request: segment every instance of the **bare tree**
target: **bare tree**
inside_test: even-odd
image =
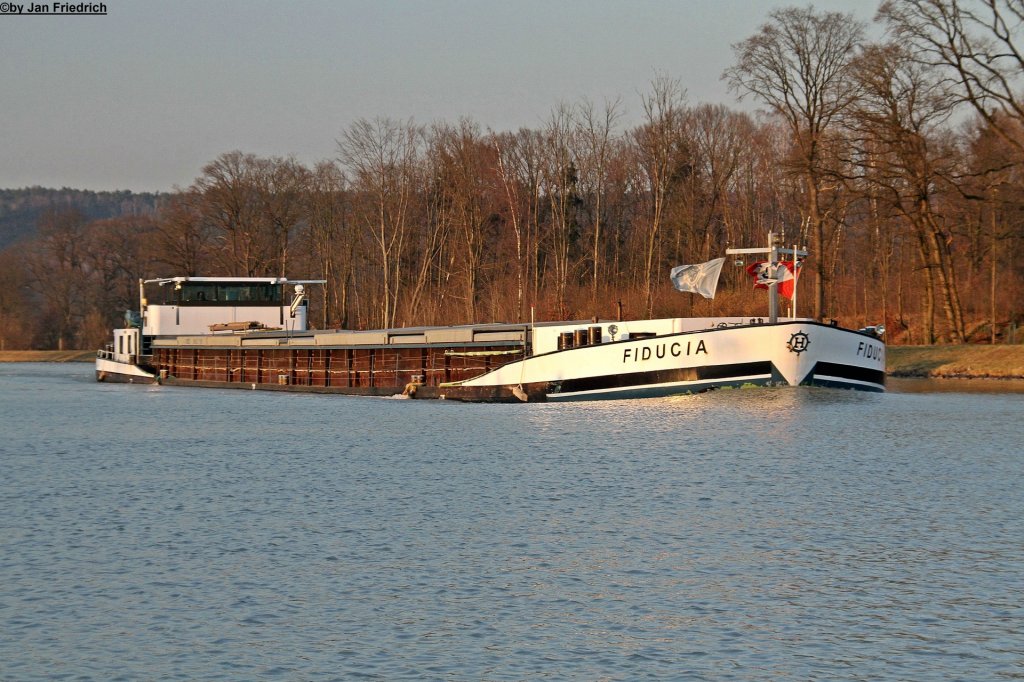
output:
[[[38,321],[26,295],[26,282],[29,278],[26,261],[23,254],[12,249],[0,251],[0,351],[16,348],[29,348],[31,341],[31,329]]]
[[[123,216],[116,218],[94,221],[87,225],[91,248],[86,256],[86,263],[100,290],[96,294],[96,304],[101,312],[108,314],[114,311],[137,307],[138,301],[138,279],[151,276],[155,255],[149,245],[155,230],[155,221],[148,216]]]
[[[951,114],[955,99],[942,82],[934,78],[934,72],[914,62],[904,45],[869,46],[855,62],[855,71],[862,94],[851,119],[857,145],[866,164],[864,178],[885,191],[891,205],[914,227],[927,277],[926,309],[929,340],[934,336],[931,326],[936,288],[941,291],[943,306],[953,342],[965,341],[965,329],[956,276],[949,249],[950,236],[942,225],[936,210],[936,195],[954,181],[956,150],[944,125]]]
[[[592,277],[591,290],[591,308],[596,310],[598,303],[598,295],[601,267],[602,228],[604,224],[605,198],[608,187],[611,160],[616,142],[614,132],[616,124],[621,115],[621,101],[617,99],[606,103],[600,113],[591,101],[583,100],[576,108],[577,137],[580,141],[581,154],[579,162],[580,182],[583,194],[589,197],[591,204],[592,243],[591,254]]]
[[[702,184],[699,200],[693,202],[691,209],[691,223],[694,234],[700,241],[700,257],[706,259],[711,257],[716,235],[712,232],[716,222],[721,223],[724,232],[724,214],[728,200],[728,187],[739,165],[744,152],[749,152],[750,132],[752,125],[747,115],[731,111],[721,105],[703,104],[692,110],[688,118],[694,148],[693,158],[697,167],[693,174]],[[722,242],[728,241],[728,234],[720,234]]]
[[[652,83],[652,93],[643,96],[644,124],[633,131],[632,139],[648,200],[643,253],[643,271],[644,307],[649,316],[653,310],[653,293],[654,271],[659,261],[661,233],[681,140],[681,128],[683,123],[685,94],[678,80],[659,75]]]
[[[320,277],[326,280],[322,324],[326,328],[333,322],[344,328],[348,325],[348,288],[350,284],[354,237],[351,233],[348,217],[348,203],[346,193],[346,178],[336,164],[331,162],[323,162],[316,165],[311,174],[308,191],[307,215],[311,241],[317,262]]]
[[[487,194],[486,176],[491,165],[486,157],[494,154],[489,145],[485,144],[478,125],[467,119],[462,119],[457,126],[437,125],[432,134],[433,171],[437,181],[435,195],[440,209],[438,217],[440,221],[449,225],[451,234],[458,237],[458,246],[453,250],[461,275],[466,314],[469,323],[476,321],[483,263],[489,245],[487,228],[493,216]]]
[[[990,343],[996,343],[1000,323],[1014,317],[1014,302],[1022,299],[1015,289],[1021,285],[1019,273],[1024,271],[1017,256],[1021,251],[1018,245],[1024,238],[1024,165],[1015,162],[1016,148],[1005,145],[1005,137],[979,118],[970,133],[970,163],[974,176],[971,194],[985,199],[976,203],[978,234],[977,247],[985,248],[988,257],[989,301],[988,311]],[[1017,131],[1008,131],[1024,138],[1024,129],[1018,126]]]
[[[402,282],[402,260],[407,243],[411,205],[416,190],[420,187],[419,170],[423,134],[422,129],[411,122],[400,123],[390,119],[377,119],[371,122],[362,118],[349,127],[338,142],[341,161],[352,170],[356,190],[369,199],[369,210],[361,211],[359,217],[374,240],[382,284],[382,293],[380,301],[380,322],[385,327],[394,326]]]
[[[840,115],[855,99],[857,94],[849,78],[849,64],[865,28],[849,14],[816,11],[809,7],[777,9],[769,13],[769,21],[760,27],[756,34],[733,46],[738,61],[722,75],[736,92],[752,94],[785,120],[789,126],[795,151],[793,165],[804,184],[806,193],[805,218],[811,238],[811,246],[817,257],[814,316],[821,319],[825,314],[828,264],[819,195],[827,174],[826,133]]]
[[[173,195],[156,220],[154,237],[157,262],[170,266],[174,275],[195,276],[203,273],[210,259],[211,243],[212,236],[209,222],[203,217],[200,206],[202,200],[195,191],[190,189],[181,191]]]
[[[1024,120],[1024,101],[1021,97],[1024,74],[1024,47],[1020,44],[1024,33],[1024,3],[1020,0],[886,0],[879,9],[878,18],[884,21],[898,41],[913,46],[912,54],[916,60],[928,66],[942,70],[956,83],[964,101],[970,104],[992,129],[1019,152],[1024,152],[1024,140],[1009,129]]]
[[[267,232],[265,223],[260,216],[260,208],[255,189],[255,175],[259,160],[253,155],[236,151],[223,154],[203,168],[203,174],[193,184],[192,188],[200,200],[198,208],[201,216],[222,246],[217,252],[222,268],[233,275],[258,276],[273,273],[274,245],[273,235]]]
[[[785,158],[789,147],[789,133],[780,118],[773,116],[757,125],[740,128],[741,136],[739,142],[744,147],[730,185],[729,201],[723,212],[723,219],[726,225],[726,242],[732,244],[761,243],[766,232],[780,224],[799,222],[799,211],[793,211],[791,196],[780,161]]]
[[[27,259],[32,288],[42,297],[44,308],[44,313],[52,322],[56,345],[59,350],[77,347],[78,332],[84,313],[89,292],[89,274],[85,260],[92,247],[86,241],[88,237],[85,216],[76,209],[58,211],[50,209],[41,216],[38,227],[40,235]]]
[[[500,184],[499,189],[505,200],[506,222],[512,226],[514,243],[516,283],[516,319],[525,319],[525,306],[528,288],[531,301],[537,301],[539,285],[537,274],[539,256],[538,238],[543,165],[541,135],[535,131],[523,129],[516,133],[493,134],[492,138],[496,153],[497,179]]]
[[[253,186],[258,212],[258,219],[265,227],[265,232],[272,240],[273,260],[278,276],[284,277],[288,275],[288,257],[290,240],[304,222],[305,202],[310,176],[309,170],[292,158],[256,159],[253,170]]]
[[[542,174],[544,193],[548,203],[546,238],[550,245],[548,252],[553,265],[555,304],[559,317],[567,314],[567,290],[573,270],[573,248],[578,240],[579,223],[577,214],[581,201],[579,195],[579,175],[575,160],[575,128],[573,124],[572,111],[568,105],[563,104],[553,110],[544,131],[545,161]]]

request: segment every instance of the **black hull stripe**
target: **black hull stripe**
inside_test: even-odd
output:
[[[803,383],[813,383],[822,384],[827,380],[817,380],[818,376],[853,380],[885,386],[885,372],[856,366],[825,362],[817,362],[811,372]]]
[[[635,387],[656,384],[728,380],[742,377],[771,375],[773,368],[771,361],[687,368],[680,368],[623,374],[615,374],[581,378],[562,381],[559,392],[570,393]]]
[[[822,378],[816,378],[811,381],[804,382],[804,386],[816,386],[814,387],[854,390],[865,392],[884,393],[885,391],[884,387],[871,384],[855,383],[851,381],[833,380]]]

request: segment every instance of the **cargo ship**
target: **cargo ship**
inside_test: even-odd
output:
[[[769,290],[768,317],[721,317],[507,323],[360,330],[309,330],[307,288],[323,281],[274,278],[173,277],[140,281],[140,309],[126,315],[126,327],[114,330],[113,342],[96,354],[96,380],[192,386],[425,398],[488,402],[529,402],[641,398],[746,386],[818,386],[880,392],[885,390],[885,345],[881,326],[854,330],[805,318],[778,316],[778,290],[785,278],[768,276],[759,285]],[[775,273],[782,271],[778,257],[791,254],[790,273],[798,273],[802,251],[770,245],[767,249],[729,249],[730,254],[765,253]]]

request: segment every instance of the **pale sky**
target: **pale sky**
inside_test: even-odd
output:
[[[340,133],[358,118],[386,117],[423,124],[469,117],[486,129],[539,128],[558,104],[622,98],[625,126],[640,121],[640,97],[657,74],[679,79],[691,104],[706,102],[740,106],[719,76],[734,61],[731,45],[753,34],[774,7],[808,4],[781,0],[484,0],[194,1],[105,0],[107,16],[0,16],[0,188],[38,186],[101,190],[166,191],[190,185],[207,162],[232,149],[263,156],[292,156],[307,164],[336,157]],[[875,0],[815,0],[816,9],[846,12],[869,24],[879,3]]]

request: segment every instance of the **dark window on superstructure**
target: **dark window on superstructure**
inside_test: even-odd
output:
[[[182,305],[195,304],[199,305],[217,302],[217,286],[212,284],[184,283],[179,292],[179,300]]]
[[[180,305],[187,306],[221,305],[226,306],[278,306],[282,304],[282,285],[266,283],[211,283],[185,282],[177,292],[176,300]]]

